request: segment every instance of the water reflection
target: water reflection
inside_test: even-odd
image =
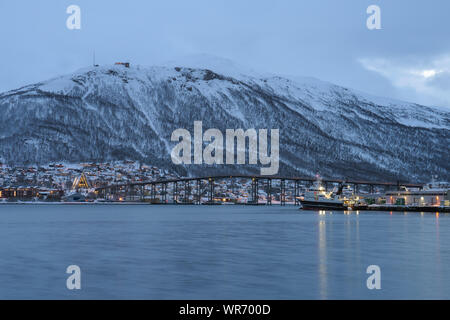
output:
[[[86,206],[81,211],[79,206],[14,206],[0,208],[0,298],[74,298],[73,293],[66,290],[65,283],[65,269],[70,264],[80,265],[85,276],[85,285],[78,297],[86,299],[118,298],[123,299],[367,299],[450,299],[450,252],[447,247],[450,242],[450,215],[443,213],[410,213],[406,216],[401,212],[355,212],[303,212],[294,207],[192,206]],[[366,267],[372,264],[378,264],[382,270],[382,290],[376,292],[366,288]]]
[[[321,217],[319,221],[318,228],[318,236],[319,240],[318,242],[319,272],[319,293],[321,299],[327,299],[327,255],[326,232],[326,223],[325,218]]]

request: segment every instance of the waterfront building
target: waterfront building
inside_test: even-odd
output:
[[[410,190],[392,191],[386,192],[386,204],[395,205],[427,206],[450,206],[450,189],[430,189],[428,190]]]
[[[0,191],[0,198],[17,199],[31,199],[36,196],[37,192],[38,193],[37,189],[29,187],[7,187],[5,188],[1,188]]]
[[[56,201],[60,200],[64,193],[63,190],[43,188],[31,187],[7,187],[3,188],[0,188],[0,199],[21,200],[30,200],[35,199],[51,201]]]

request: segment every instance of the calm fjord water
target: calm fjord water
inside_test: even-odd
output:
[[[96,205],[0,205],[0,299],[7,299],[120,299],[379,299],[450,299],[450,215],[404,213],[363,212],[356,214],[303,212],[294,207],[206,206]],[[66,287],[66,268],[70,265],[79,265],[82,273],[82,290],[69,291]],[[368,290],[366,268],[370,265],[378,265],[381,269],[381,290]]]

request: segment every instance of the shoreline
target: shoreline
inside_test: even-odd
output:
[[[107,205],[118,206],[193,206],[211,206],[224,205],[222,204],[200,204],[202,205],[194,204],[160,203],[138,202],[0,202],[0,206],[37,206],[47,205],[54,206],[103,206]],[[409,207],[395,206],[365,207],[356,208],[345,210],[302,210],[302,208],[294,204],[287,204],[285,205],[301,211],[308,212],[330,211],[337,212],[353,212],[357,213],[362,212],[406,212],[429,213],[450,213],[450,207]],[[230,205],[233,206],[256,206],[253,204],[249,204],[241,203]],[[271,205],[274,207],[278,207],[280,205]],[[261,204],[263,206],[267,206],[269,205]]]

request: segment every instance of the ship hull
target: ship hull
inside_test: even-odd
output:
[[[302,206],[301,210],[334,210],[338,211],[347,210],[343,203],[332,202],[322,201],[316,201],[300,200]]]

